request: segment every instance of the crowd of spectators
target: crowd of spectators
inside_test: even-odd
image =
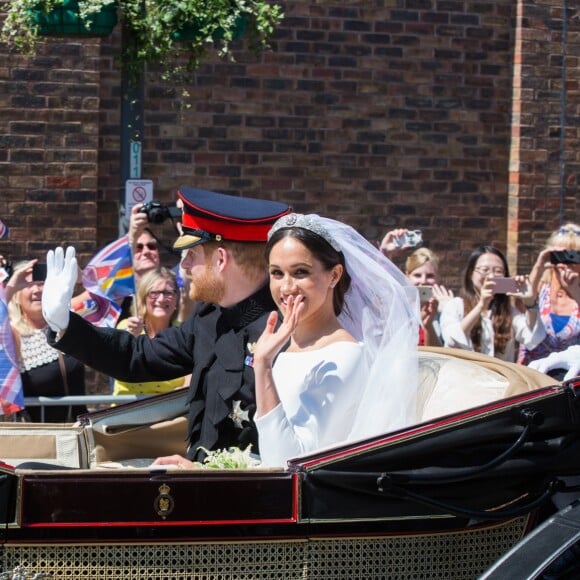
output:
[[[580,347],[580,225],[568,222],[547,236],[545,247],[540,252],[530,272],[521,271],[510,280],[510,273],[506,258],[500,249],[487,245],[476,246],[467,259],[463,272],[461,287],[455,293],[441,284],[438,257],[426,247],[415,248],[397,245],[394,240],[409,231],[400,227],[386,233],[380,245],[381,252],[391,258],[406,252],[405,272],[411,283],[420,288],[431,286],[432,290],[421,303],[421,318],[420,345],[449,347],[475,351],[505,360],[526,365],[573,347]],[[543,362],[530,365],[540,370],[549,370]],[[557,369],[558,359],[555,355],[551,360]],[[555,376],[562,378],[562,373],[554,372]],[[505,283],[511,283],[511,288],[506,287]]]
[[[46,274],[46,264],[36,259],[26,260],[13,265],[0,255],[3,278],[4,299],[7,305],[24,397],[34,398],[85,395],[87,370],[83,363],[49,345],[46,338],[47,323],[42,314],[41,300]],[[171,268],[162,265],[158,241],[148,222],[147,215],[140,211],[142,205],[135,205],[129,219],[128,236],[131,252],[135,293],[119,302],[120,312],[116,327],[134,334],[147,333],[151,338],[165,328],[178,324],[193,311],[193,303],[189,300],[188,281],[179,270],[179,264],[172,264]],[[153,381],[137,383],[115,381],[111,376],[105,386],[99,387],[103,394],[123,395],[127,394],[148,395],[165,392],[188,385],[188,376],[183,376],[170,381]],[[43,406],[30,405],[9,418],[18,421],[69,422],[88,410],[84,405]],[[73,307],[90,298],[88,291],[82,288],[73,298],[71,303]],[[79,286],[82,279],[80,268],[77,281]],[[178,262],[177,256],[172,262]]]
[[[399,241],[407,239],[408,229],[398,228],[387,232],[379,245],[381,252],[391,260],[405,258],[401,268],[409,284],[418,288],[420,297],[419,346],[442,346],[474,351],[550,372],[559,365],[557,354],[571,347],[580,348],[580,226],[569,222],[551,233],[530,272],[519,272],[511,278],[512,287],[503,286],[510,275],[506,258],[500,249],[487,244],[476,247],[467,258],[460,288],[450,289],[441,278],[442,265],[438,256],[419,239],[408,245]],[[74,358],[50,346],[45,337],[47,323],[42,314],[41,300],[44,283],[43,265],[34,259],[17,264],[9,277],[6,273],[3,282],[5,299],[8,305],[24,391],[26,397],[74,395],[85,393],[85,366]],[[145,214],[136,205],[131,213],[128,233],[136,292],[124,300],[117,328],[135,335],[145,334],[151,338],[171,326],[178,326],[193,314],[196,302],[190,295],[191,278],[180,263],[162,266],[158,241]],[[117,394],[154,394],[186,386],[191,374],[166,380],[152,379],[135,383],[111,379],[112,393]],[[63,406],[43,410],[42,421],[68,421],[86,408]],[[22,414],[25,419],[40,420],[39,408],[32,407]],[[555,376],[562,379],[563,373],[557,370]]]

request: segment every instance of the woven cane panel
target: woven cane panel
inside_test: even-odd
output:
[[[394,537],[371,537],[320,539],[261,542],[171,544],[149,545],[72,545],[18,546],[7,544],[2,548],[3,572],[19,566],[31,575],[43,572],[55,580],[66,579],[109,580],[113,579],[158,580],[256,580],[267,579],[302,580],[375,579],[475,579],[523,536],[525,517],[498,527],[453,534],[436,534]]]
[[[311,540],[309,547],[308,578],[320,580],[343,579],[399,579],[403,580],[472,579],[477,577],[522,538],[527,518],[519,518],[501,526],[451,534],[423,534],[414,536],[321,540]]]
[[[305,541],[286,542],[240,543],[162,544],[158,545],[95,545],[4,546],[4,570],[12,570],[19,565],[29,573],[50,573],[52,579],[68,579],[107,580],[118,579],[183,580],[285,579],[304,578],[303,568]]]

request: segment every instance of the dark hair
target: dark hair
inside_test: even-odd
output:
[[[296,227],[292,228],[280,228],[274,233],[266,244],[265,253],[267,262],[272,248],[277,242],[286,237],[294,238],[301,242],[322,264],[325,270],[329,271],[335,266],[339,264],[343,266],[343,272],[334,289],[333,294],[333,307],[336,317],[343,311],[345,303],[345,295],[350,287],[351,282],[351,278],[347,270],[343,254],[332,247],[324,238],[310,230],[303,228]]]
[[[494,294],[490,304],[491,315],[494,334],[494,351],[503,354],[512,334],[511,298],[505,294]],[[464,302],[464,315],[474,308],[479,299],[479,292],[475,289],[472,278],[477,262],[483,254],[493,254],[501,259],[505,272],[504,276],[509,276],[509,266],[503,253],[494,246],[484,245],[475,248],[469,256],[463,279],[463,285],[461,292]],[[476,351],[481,351],[481,337],[482,331],[480,319],[470,333],[472,342]]]

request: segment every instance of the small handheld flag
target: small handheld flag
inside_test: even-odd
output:
[[[24,408],[24,398],[21,378],[14,345],[13,337],[8,315],[8,311],[3,287],[0,283],[0,412],[5,415],[16,413]]]
[[[88,292],[89,297],[81,303],[74,307],[73,310],[82,317],[96,326],[114,328],[116,325],[121,313],[121,307],[107,298]]]
[[[84,269],[82,277],[85,289],[94,294],[107,298],[111,301],[117,301],[135,293],[135,287],[130,244],[127,236],[123,236],[98,252]]]

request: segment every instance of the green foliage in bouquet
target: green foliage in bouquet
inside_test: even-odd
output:
[[[261,461],[251,454],[251,445],[242,450],[236,447],[224,449],[209,451],[203,448],[207,455],[203,463],[196,463],[196,467],[208,469],[248,469],[259,466]]]

